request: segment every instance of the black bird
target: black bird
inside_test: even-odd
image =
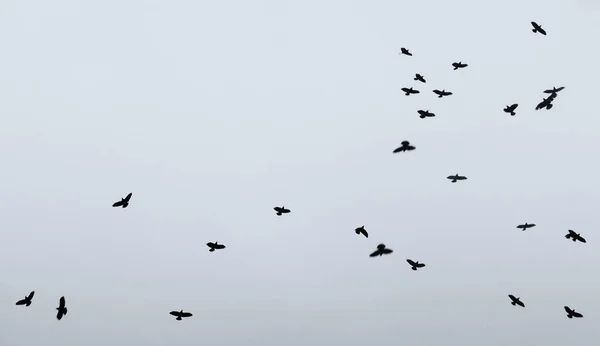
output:
[[[537,110],[545,108],[548,110],[552,108],[553,106],[552,102],[555,98],[557,94],[553,93],[547,98],[543,98],[543,102],[542,100],[536,107],[535,110]]]
[[[416,271],[418,267],[419,268],[425,267],[425,264],[423,263],[419,263],[417,260],[416,262],[410,259],[405,260],[411,265],[412,269],[412,270]]]
[[[518,106],[518,104],[513,104],[509,106],[506,106],[506,108],[504,108],[504,112],[509,113],[513,116],[516,114],[515,111],[515,110]]]
[[[32,303],[32,299],[35,293],[35,291],[33,291],[27,296],[25,296],[25,298],[16,302],[16,305],[25,305],[27,308]]]
[[[402,141],[401,144],[403,144],[392,152],[395,153],[408,151],[411,151],[417,149],[413,146],[409,144],[411,143],[408,141]]]
[[[454,66],[454,70],[456,70],[460,68],[464,68],[468,66],[468,64],[465,64],[461,62],[456,63],[455,61],[454,63],[452,63],[453,68]]]
[[[368,238],[368,233],[365,229],[364,227],[365,227],[364,225],[355,229],[355,232],[357,235],[362,234],[366,237]]]
[[[552,94],[556,94],[565,88],[566,87],[560,87],[558,88],[554,87],[551,89],[545,90],[544,93]]]
[[[457,174],[454,175],[448,176],[447,179],[450,179],[452,183],[456,183],[459,180],[465,180],[468,178],[464,176],[460,176]]]
[[[578,240],[583,243],[586,243],[586,240],[578,233],[576,233],[572,230],[568,230],[569,233],[565,236],[568,239],[572,239],[573,242],[575,242]]]
[[[435,117],[435,114],[428,111],[429,110],[423,111],[424,110],[419,110],[418,113],[420,114],[420,118],[422,119],[428,117]]]
[[[217,249],[222,249],[226,248],[225,245],[219,244],[217,243],[219,242],[213,242],[215,243],[210,242],[206,244],[210,249],[209,248],[209,252],[214,252],[216,248]]]
[[[452,92],[447,92],[444,90],[441,91],[437,89],[436,89],[432,91],[439,96],[438,97],[438,98],[442,98],[444,96],[448,96],[452,95]]]
[[[67,314],[67,308],[65,305],[65,299],[63,295],[60,299],[59,305],[60,306],[55,309],[58,311],[57,316],[56,316],[58,320],[61,320],[63,316]]]
[[[277,212],[276,215],[281,216],[283,214],[292,212],[288,209],[287,209],[283,206],[281,207],[274,207],[274,210]]]
[[[565,311],[567,312],[567,317],[569,318],[574,318],[572,317],[580,318],[584,316],[582,314],[577,312],[573,309],[569,308],[568,306],[564,306]]]
[[[193,313],[185,312],[182,310],[179,311],[171,311],[170,314],[177,317],[176,320],[182,321],[182,318],[194,316],[191,314]]]
[[[414,79],[414,80],[419,81],[423,83],[426,83],[426,81],[422,75],[418,74],[417,73]]]
[[[520,297],[516,297],[510,294],[508,295],[511,300],[511,304],[514,306],[518,305],[522,307],[525,307],[524,302],[523,304],[520,300]]]
[[[539,25],[535,22],[532,21],[531,23],[533,27],[532,31],[535,33],[538,32],[544,35],[546,35],[547,34],[545,30]]]
[[[132,195],[132,193],[129,193],[126,197],[121,199],[121,201],[116,202],[111,206],[116,207],[122,206],[122,208],[126,208],[129,204],[129,200],[131,199]]]
[[[404,91],[406,96],[409,96],[411,94],[416,94],[421,93],[417,90],[413,90],[413,88],[407,88],[405,87],[400,90]]]
[[[379,244],[377,247],[377,250],[373,252],[370,256],[371,257],[381,256],[385,254],[389,254],[393,252],[393,250],[386,248],[387,247],[383,244]]]
[[[404,48],[401,48],[401,54],[408,55],[408,56],[412,56],[412,52],[411,54],[408,49]]]
[[[521,230],[524,231],[529,228],[535,227],[537,225],[535,224],[530,224],[526,223],[524,224],[519,225],[515,228],[523,229]]]

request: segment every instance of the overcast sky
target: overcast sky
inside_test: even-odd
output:
[[[65,346],[202,344],[209,345],[361,345],[379,343],[422,346],[593,345],[600,337],[599,265],[600,146],[598,110],[600,7],[594,0],[434,1],[149,1],[3,0],[0,7],[0,344],[8,346],[57,345]],[[551,110],[533,110],[547,88],[563,86]],[[394,250],[390,256],[368,258],[379,242]],[[581,233],[588,243],[573,243],[563,237],[569,228]],[[64,294],[69,314],[57,322],[55,309]],[[405,139],[418,148],[410,153],[391,154]],[[111,204],[133,191],[129,208],[111,208]],[[169,310],[191,311],[195,316],[176,322]],[[33,289],[37,292],[30,307],[14,306]],[[584,319],[567,319],[564,304],[582,312]],[[414,273],[405,259],[424,261],[427,266]],[[228,246],[211,254],[205,244],[213,240]],[[527,308],[511,306],[508,293],[521,297]],[[532,33],[530,21],[541,23],[548,36]],[[452,185],[446,177],[456,172],[469,178]],[[511,103],[519,103],[514,118],[501,110]],[[455,94],[438,100],[432,89],[445,89]],[[400,88],[414,86],[422,93],[405,97]],[[419,119],[418,109],[434,111],[436,118]],[[289,207],[292,213],[277,217],[273,206]],[[523,233],[515,227],[525,221],[538,226]],[[370,234],[368,239],[353,233],[362,224]],[[415,72],[426,76],[426,85],[413,81]],[[452,62],[468,63],[468,68],[453,71]],[[398,54],[402,46],[411,50],[413,57]]]

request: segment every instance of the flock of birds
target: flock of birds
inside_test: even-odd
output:
[[[564,87],[554,88],[543,91],[546,94],[551,94],[545,98],[536,106],[536,110],[545,109],[549,110],[553,107],[552,102],[556,99],[557,95]],[[61,320],[67,314],[67,310],[65,298],[63,295],[59,300],[59,306],[56,308],[57,312],[56,319]],[[374,252],[369,255],[371,257],[379,257],[393,253],[392,249],[387,248],[385,244],[379,244]],[[402,141],[401,146],[394,150],[393,153],[406,152],[416,150],[415,146],[411,145],[409,141]],[[572,230],[568,230],[568,234],[565,235],[566,238],[576,242],[586,243],[585,238]],[[126,208],[129,206],[132,195],[130,192],[127,196],[116,202],[111,206]],[[175,316],[176,320],[180,321],[184,318],[193,316],[192,313],[181,310],[177,311],[170,311],[170,315]],[[16,302],[16,305],[23,305],[27,307],[31,305],[35,292],[33,290],[28,296]],[[425,263],[406,258],[406,262],[410,265],[411,269],[415,271],[426,266]],[[225,249],[226,246],[215,241],[206,243],[210,252]],[[564,306],[568,318],[580,318],[584,316],[567,306]],[[509,294],[512,306],[526,307],[519,297]],[[274,207],[277,217],[292,212],[287,207]],[[547,35],[546,31],[542,27],[535,22],[531,22],[533,27],[532,32]],[[446,177],[453,183],[467,179],[467,177],[457,174]],[[435,117],[434,113],[429,112],[429,110],[418,110],[419,117],[422,119],[429,117]],[[518,106],[516,103],[505,107],[504,112],[509,113],[513,117]],[[452,95],[452,92],[436,89],[432,91],[440,98]],[[364,225],[355,229],[355,233],[368,238],[369,235]],[[408,88],[405,87],[401,89],[408,96],[415,94],[421,93],[412,87]],[[523,231],[536,226],[534,223],[525,223],[517,226],[517,228]],[[455,70],[468,67],[468,64],[460,62],[451,63]],[[424,76],[417,73],[414,80],[422,83],[426,83]],[[407,48],[401,48],[401,55],[413,56]]]

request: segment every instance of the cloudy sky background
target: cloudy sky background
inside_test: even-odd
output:
[[[245,1],[71,1],[9,0],[0,2],[0,181],[0,344],[13,346],[50,345],[159,345],[183,343],[231,345],[362,345],[380,342],[417,345],[591,345],[600,338],[598,206],[600,202],[597,97],[600,21],[600,5],[592,1]],[[551,110],[533,110],[547,88],[563,86]],[[582,233],[588,244],[573,243],[563,238],[569,228]],[[368,258],[379,242],[395,251],[383,258]],[[57,322],[55,309],[64,294],[69,315]],[[403,139],[418,148],[411,153],[391,154]],[[111,208],[111,204],[133,191],[128,209]],[[183,309],[195,316],[178,323],[168,312]],[[564,304],[584,313],[584,319],[567,320]],[[37,292],[29,308],[13,305],[32,290]],[[527,308],[511,307],[507,294],[520,295]],[[413,273],[405,258],[426,262],[427,267]],[[209,254],[207,241],[224,243],[227,249]],[[548,36],[531,33],[531,20],[546,28]],[[452,185],[445,177],[458,172],[469,179]],[[278,218],[272,208],[280,204],[293,212]],[[516,117],[502,112],[503,107],[519,102]],[[539,225],[523,233],[514,227],[525,221]],[[437,117],[419,120],[418,109],[432,110]],[[438,100],[432,89],[445,89],[455,94]],[[421,94],[405,97],[401,87],[419,88]],[[362,224],[370,233],[368,240],[353,233]],[[469,68],[453,71],[451,62],[468,62]],[[398,55],[401,46],[412,50],[414,57]],[[424,74],[426,85],[413,81],[414,73]]]

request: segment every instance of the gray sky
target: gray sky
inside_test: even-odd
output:
[[[597,208],[600,202],[597,95],[600,4],[591,1],[281,1],[74,1],[5,0],[0,3],[0,158],[0,209],[0,344],[13,346],[50,345],[160,345],[184,343],[215,345],[360,345],[380,342],[411,345],[593,345],[600,337],[600,284],[596,270],[600,265]],[[534,111],[546,88],[565,86],[551,110]],[[395,252],[381,259],[367,256],[382,241]],[[587,237],[588,244],[574,244],[563,237],[570,228]],[[69,314],[58,323],[54,311],[64,294]],[[134,195],[128,209],[112,208],[111,204],[131,191]],[[413,153],[391,154],[403,139],[418,147]],[[28,309],[13,304],[33,289],[37,293]],[[167,312],[182,309],[195,315],[179,323]],[[567,320],[564,304],[584,313],[584,319]],[[428,267],[413,273],[404,259],[422,260]],[[223,242],[228,249],[209,254],[207,241]],[[527,308],[511,307],[507,294],[521,296]],[[445,176],[456,173],[467,175],[469,180],[452,185]],[[542,24],[549,36],[531,33],[531,20]],[[278,218],[272,208],[279,204],[290,208],[292,213]],[[431,89],[451,90],[455,95],[439,100]],[[422,94],[406,97],[400,90],[415,85]],[[539,225],[523,233],[514,227],[524,221]],[[438,116],[419,120],[416,110],[428,109]],[[517,116],[511,117],[501,109],[518,102]],[[362,224],[371,234],[367,240],[352,231]],[[425,86],[412,81],[415,72],[426,76]],[[455,60],[470,64],[466,69],[452,71]],[[400,47],[408,47],[415,56],[399,56]]]

